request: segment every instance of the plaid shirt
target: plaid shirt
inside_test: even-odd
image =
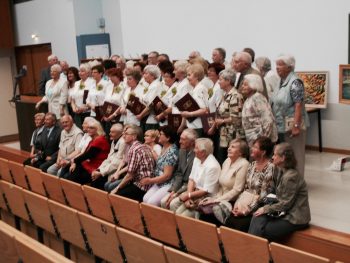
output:
[[[146,177],[153,177],[154,167],[155,169],[155,163],[150,149],[148,146],[144,145],[138,141],[133,142],[128,151],[128,173],[132,173],[134,176],[132,180],[133,184],[134,184],[143,191],[147,191],[151,185],[146,185],[144,186],[140,184],[141,180]]]

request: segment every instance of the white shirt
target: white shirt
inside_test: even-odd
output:
[[[102,106],[104,102],[105,95],[108,82],[105,80],[101,79],[98,83],[95,82],[91,89],[89,91],[88,98],[87,96],[86,103],[87,103],[94,106]],[[91,111],[91,116],[96,116],[96,113],[93,111]]]
[[[212,96],[209,99],[209,110],[212,114],[212,112],[216,112],[216,110],[220,103],[224,95],[224,91],[221,88],[219,84],[219,81],[217,81],[211,89],[208,90],[211,92],[212,92]]]
[[[153,101],[156,96],[160,97],[161,92],[162,94],[163,87],[161,83],[158,79],[156,79],[146,88],[144,90],[144,94],[140,97],[140,101],[146,105],[147,106],[149,106]],[[159,122],[155,119],[155,115],[153,111],[151,111],[146,121],[147,124],[156,124]]]
[[[83,100],[84,90],[91,90],[95,83],[93,79],[89,77],[89,78],[86,79],[85,82],[81,80],[75,82],[75,84],[71,93],[71,97],[77,107],[79,108],[83,106]]]
[[[186,78],[179,82],[178,82],[175,94],[172,98],[171,102],[172,112],[174,114],[179,114],[180,112],[176,106],[175,105],[176,102],[188,93],[193,90],[193,88],[189,83],[188,79]]]
[[[193,90],[189,92],[190,94],[197,103],[200,108],[203,109],[208,108],[208,102],[209,98],[208,93],[208,89],[201,83],[203,82],[199,82]],[[187,127],[190,128],[195,129],[199,129],[203,127],[202,124],[201,118],[199,117],[197,117],[194,121],[190,122],[187,119],[186,121]]]
[[[193,180],[195,184],[195,188],[206,191],[211,195],[215,194],[218,190],[219,185],[218,180],[221,172],[221,168],[218,162],[212,154],[210,154],[203,163],[197,158],[194,159],[192,169],[190,174],[189,179]]]
[[[124,93],[123,94],[122,106],[125,110],[126,109],[126,115],[124,115],[124,125],[129,124],[141,125],[140,124],[140,122],[132,112],[126,108],[131,92],[137,97],[140,98],[144,95],[143,94],[144,87],[138,84],[132,92],[130,87],[128,87],[126,88]]]
[[[264,77],[264,78],[266,85],[268,95],[269,99],[270,101],[271,99],[271,97],[274,91],[278,89],[280,84],[280,78],[277,73],[272,70],[268,71]]]
[[[120,106],[122,103],[123,94],[125,90],[124,83],[122,82],[117,86],[116,86],[110,81],[109,80],[106,89],[106,91],[104,100],[117,105]]]
[[[68,97],[68,89],[67,82],[61,78],[56,82],[52,79],[46,82],[45,89],[45,95],[42,99],[41,101],[43,102],[47,102],[48,104],[48,112],[52,112],[56,115],[57,119],[60,119],[60,105],[66,105],[67,101]],[[69,113],[68,112],[66,106],[65,107],[65,114]]]

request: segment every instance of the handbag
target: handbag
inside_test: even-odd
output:
[[[257,202],[259,195],[254,194],[249,192],[250,191],[244,190],[239,196],[234,205],[234,210],[235,210],[244,215],[246,215],[250,213]]]
[[[288,117],[290,116],[286,116],[285,119],[285,133],[291,132],[291,131],[294,127],[294,116]],[[300,129],[306,130],[304,129],[306,129],[305,124],[303,118],[300,125]]]
[[[204,204],[204,205],[202,204],[198,205],[198,211],[204,214],[213,214],[213,208],[216,204],[217,206],[217,203],[212,203],[208,204]]]

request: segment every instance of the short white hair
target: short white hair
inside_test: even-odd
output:
[[[123,126],[121,123],[116,123],[112,125],[111,130],[112,128],[116,130],[116,131],[123,132],[124,127]]]
[[[198,138],[198,134],[197,133],[194,129],[188,128],[186,129],[181,133],[187,138],[187,139],[193,141],[193,142]]]
[[[55,64],[51,66],[51,70],[59,72],[62,72],[62,69],[60,65],[56,64]]]
[[[155,79],[159,78],[161,73],[159,67],[155,65],[149,65],[145,67],[144,72],[146,72],[152,75]]]
[[[209,155],[213,153],[213,143],[211,139],[207,138],[198,138],[197,140],[196,138],[195,144],[198,148],[201,151],[205,151],[207,155]]]
[[[136,61],[130,60],[125,63],[126,67],[127,68],[131,68],[131,70],[134,66],[135,62]]]
[[[282,54],[277,57],[276,62],[279,61],[283,61],[284,65],[285,64],[292,69],[293,72],[295,68],[295,60],[294,56],[287,54]]]
[[[267,71],[271,70],[271,62],[269,58],[265,57],[261,56],[263,57],[258,57],[255,59],[255,63],[259,70],[266,72],[269,72]]]
[[[55,59],[57,60],[58,59],[56,55],[52,54],[49,56],[48,56],[47,60],[49,61]]]
[[[255,74],[248,74],[244,76],[244,81],[245,79],[248,83],[248,86],[253,90],[262,93],[263,91],[263,84],[262,80],[260,76]]]
[[[242,52],[238,52],[234,55],[241,61],[245,61],[244,62],[251,65],[252,61],[252,59],[251,55],[247,52],[241,51]]]
[[[88,63],[84,63],[80,65],[79,68],[81,71],[86,71],[88,74],[91,70],[91,68],[89,64]]]
[[[175,62],[174,67],[177,70],[186,74],[187,73],[187,69],[189,66],[190,65],[187,60],[179,60]]]
[[[222,70],[219,74],[219,76],[223,78],[225,80],[229,81],[231,86],[234,86],[236,81],[236,73],[231,69],[226,69]]]

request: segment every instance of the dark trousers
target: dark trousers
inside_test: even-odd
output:
[[[233,216],[233,214],[232,213],[226,221],[224,225],[230,228],[245,232],[248,232],[250,224],[252,217],[251,215],[245,216]]]
[[[263,216],[253,217],[249,229],[249,233],[258,236],[268,239],[270,241],[277,241],[291,233],[297,230],[305,229],[308,225],[308,224],[297,225],[293,224],[286,220],[279,218],[275,218],[265,215],[261,215]]]
[[[31,158],[27,158],[23,163],[25,165],[34,166],[32,167],[38,168],[44,172],[47,172],[47,169],[56,162],[56,159],[54,159],[47,161],[43,160],[39,160],[35,162],[32,165],[31,160]]]
[[[81,184],[90,184],[91,187],[97,188],[103,190],[104,190],[104,185],[107,181],[107,177],[100,177],[94,181],[92,181],[91,174],[87,171],[79,164],[77,164],[75,170],[71,173],[67,175],[66,173],[64,176],[64,178],[75,182]]]
[[[199,219],[206,222],[214,224],[218,227],[219,227],[223,224],[218,220],[217,220],[214,214],[200,214],[200,218]]]
[[[118,190],[119,191],[115,194],[120,195],[137,201],[142,202],[144,196],[146,192],[142,190],[135,185],[131,183],[132,184],[129,184],[123,188]]]

